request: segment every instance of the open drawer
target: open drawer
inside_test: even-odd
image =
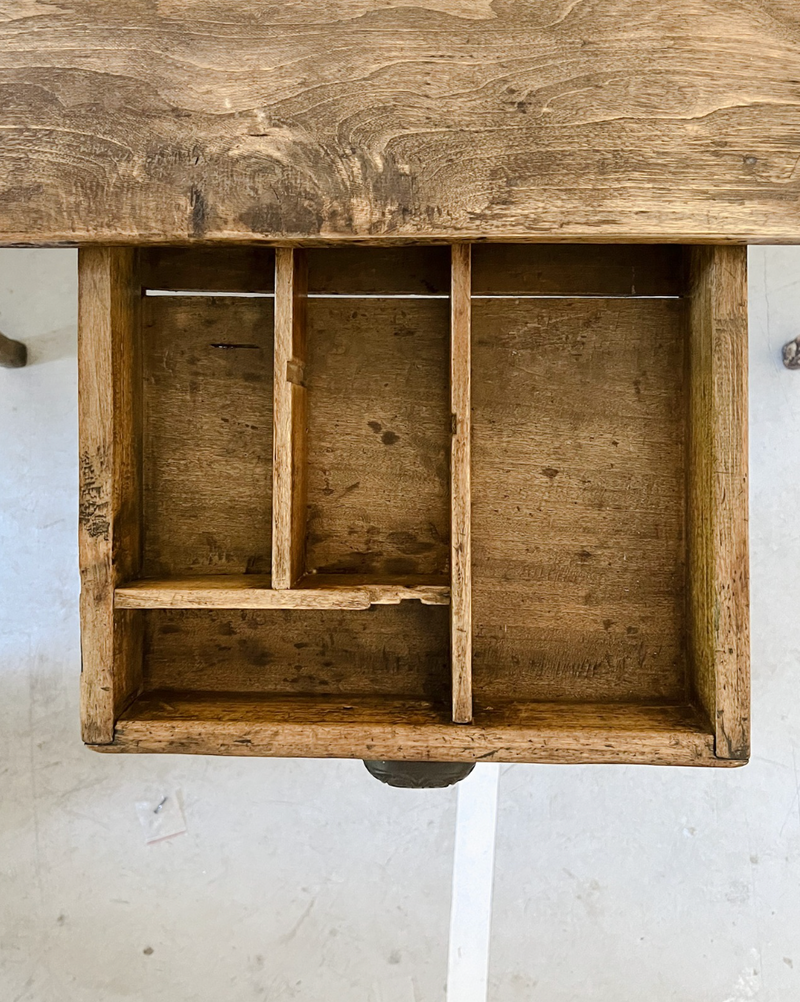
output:
[[[84,249],[80,255],[81,547],[84,741],[101,750],[417,759],[736,765],[749,753],[746,353],[746,247],[459,244],[450,246],[192,249]]]

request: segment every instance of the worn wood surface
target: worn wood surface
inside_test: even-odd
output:
[[[717,754],[723,758],[748,759],[750,742],[749,608],[747,381],[747,248],[696,248],[690,255],[692,287],[689,346],[690,449],[688,458],[689,648],[696,690],[715,727]]]
[[[92,744],[112,741],[115,716],[141,686],[141,621],[129,612],[114,610],[114,589],[119,582],[139,575],[142,545],[139,499],[141,488],[141,436],[140,353],[138,349],[139,310],[136,253],[130,249],[93,248],[82,251],[79,260],[79,552],[81,576],[80,606],[82,633],[81,714],[83,739]]]
[[[312,294],[377,295],[448,295],[450,287],[450,248],[446,246],[359,247],[346,245],[333,248],[313,248],[309,250],[309,287]]]
[[[450,486],[451,618],[451,644],[453,720],[458,723],[469,723],[472,718],[472,609],[471,478],[472,402],[471,395],[472,335],[471,302],[471,247],[467,244],[456,244],[452,250],[450,388],[451,422]]]
[[[509,705],[489,714],[477,706],[474,723],[468,727],[453,726],[447,706],[424,701],[361,697],[357,699],[325,698],[234,697],[218,694],[152,693],[136,702],[117,724],[115,744],[98,750],[169,752],[227,755],[267,755],[461,761],[592,763],[624,763],[692,766],[737,765],[735,761],[717,759],[705,724],[690,708],[594,704],[575,706],[560,704]]]
[[[427,605],[449,605],[450,587],[444,578],[431,575],[427,578],[399,579],[394,581],[372,579],[357,575],[307,575],[295,588],[279,590],[272,588],[271,576],[244,574],[150,580],[130,582],[116,589],[115,604],[118,609],[192,608],[253,609],[295,608],[300,609],[341,609],[364,610],[373,605],[395,604],[409,600],[417,600]]]
[[[580,296],[676,296],[685,293],[684,255],[682,247],[666,245],[638,245],[552,244],[492,243],[472,246],[472,291],[475,296],[495,295]]]
[[[0,243],[373,238],[516,238],[532,240],[800,240],[800,12],[794,0],[699,1],[695,0],[523,0],[514,3],[456,0],[418,0],[392,7],[379,0],[269,5],[230,2],[62,0],[57,4],[28,1],[4,5],[0,27]]]
[[[308,515],[307,568],[322,573],[357,573],[379,575],[445,574],[449,568],[449,474],[450,422],[448,392],[449,325],[447,300],[327,300],[309,300],[308,389]]]
[[[85,251],[81,257],[82,543],[84,651],[91,647],[83,688],[88,743],[137,750],[531,761],[738,764],[747,757],[745,253],[741,248],[608,247],[458,246],[310,251],[261,248]],[[279,459],[285,474],[283,547],[272,545],[273,475]],[[273,387],[306,396],[303,415],[292,397],[275,405],[289,422],[272,457]],[[213,296],[139,296],[147,288],[214,292]],[[290,570],[281,589],[269,573],[277,550]],[[441,273],[443,256],[452,257],[449,304]],[[284,335],[273,339],[273,308]],[[253,300],[225,293],[268,293]]]
[[[144,680],[147,689],[289,694],[294,693],[407,696],[447,703],[450,690],[448,608],[405,602],[393,606],[382,605],[363,611],[277,609],[266,611],[162,610],[139,613],[146,620],[145,637]]]
[[[417,295],[448,294],[450,278],[450,252],[447,246],[362,247],[345,245],[334,248],[312,248],[307,252],[309,293],[317,295],[351,295],[400,294]],[[275,291],[274,249],[266,247],[223,246],[157,247],[142,250],[142,280],[145,288],[159,290],[202,290],[269,293]],[[679,249],[673,247],[672,252],[679,255]]]
[[[25,366],[27,362],[27,348],[23,343],[9,338],[0,333],[0,367],[13,368],[20,368]]]
[[[143,575],[156,577],[190,574],[270,573],[271,561],[273,309],[269,299],[147,298],[143,300],[144,411],[145,427],[143,504],[145,541]]]
[[[237,246],[215,247],[202,246],[186,247],[144,247],[140,252],[142,287],[150,290],[273,293],[275,285],[275,250],[269,247]]]
[[[512,300],[477,300],[473,306],[473,688],[476,699],[520,698],[524,699],[682,701],[686,696],[683,644],[684,564],[684,405],[683,376],[684,306],[681,300]]]
[[[472,246],[472,295],[665,296],[685,293],[684,254],[680,246],[660,245],[529,244],[497,243]],[[362,247],[345,245],[334,248],[312,248],[307,252],[310,295],[449,295],[451,278],[451,247],[435,245],[390,247]],[[156,290],[192,290],[272,293],[274,289],[274,250],[266,247],[193,247],[150,247],[141,251],[143,287]]]
[[[306,386],[308,265],[305,251],[278,247],[275,260],[275,343],[273,433],[273,509],[272,582],[276,589],[292,588],[304,574],[307,494],[307,390]]]

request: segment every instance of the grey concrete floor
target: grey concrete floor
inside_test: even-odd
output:
[[[446,992],[458,791],[393,791],[374,782],[359,763],[98,755],[82,749],[78,731],[76,296],[74,252],[5,250],[0,251],[0,331],[28,342],[31,364],[26,370],[0,371],[0,1002],[201,1002],[296,999],[311,1002],[483,1002],[481,978]],[[462,925],[491,930],[487,962],[489,1002],[792,1002],[800,997],[800,619],[795,608],[800,586],[800,376],[781,367],[780,346],[800,331],[800,248],[751,249],[751,508],[754,758],[745,770],[513,766],[500,770],[492,913],[477,900],[460,902]],[[188,832],[168,841],[146,846],[134,804],[180,792]],[[470,855],[459,856],[459,881],[470,878]]]

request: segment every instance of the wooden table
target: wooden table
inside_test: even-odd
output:
[[[54,5],[17,4],[0,23],[0,244],[80,246],[81,534],[84,740],[100,750],[427,759],[740,765],[749,755],[746,323],[746,243],[800,240],[800,6],[790,0],[698,4],[689,0],[542,0],[514,3],[431,0],[391,8],[372,0],[280,5],[174,0],[160,5],[70,0]]]

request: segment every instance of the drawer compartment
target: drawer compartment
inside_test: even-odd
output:
[[[449,696],[448,615],[445,607],[427,607],[415,601],[389,606],[375,606],[366,611],[278,609],[257,611],[181,609],[140,611],[134,614],[143,618],[143,685],[144,691],[245,694],[267,697],[337,695],[356,700],[371,696],[419,699],[446,708]]]
[[[271,558],[273,307],[271,298],[256,298],[148,296],[142,300],[143,503],[142,522],[144,541],[142,572],[147,577],[205,574],[269,573]]]
[[[444,246],[123,250],[100,247],[80,252],[81,528],[84,740],[108,750],[422,759],[737,765],[749,754],[746,358],[746,249],[734,247],[457,244]]]
[[[684,344],[686,305],[683,299],[583,299],[495,299],[476,302],[473,314],[473,684],[476,700],[492,702],[500,699],[623,701],[675,703],[686,698],[685,617],[686,401]]]
[[[309,300],[306,381],[308,396],[308,505],[306,571],[316,573],[385,576],[447,575],[449,567],[449,465],[450,425],[447,381],[449,350],[448,302],[437,299],[348,299],[341,297]]]

